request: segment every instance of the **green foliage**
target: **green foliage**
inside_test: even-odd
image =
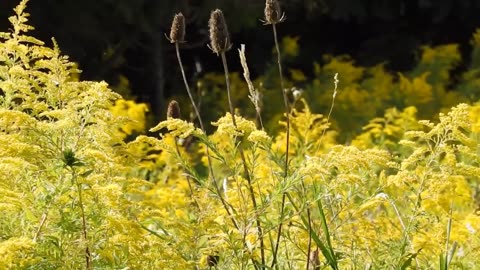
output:
[[[74,80],[77,70],[67,57],[61,55],[57,46],[50,48],[26,33],[31,27],[26,24],[28,14],[24,13],[26,1],[22,1],[11,18],[12,32],[1,34],[0,53],[0,168],[0,192],[2,198],[0,232],[2,258],[0,269],[77,269],[85,263],[86,249],[88,248],[95,267],[129,267],[136,268],[144,265],[135,254],[148,251],[143,231],[135,218],[138,208],[132,202],[149,183],[135,178],[126,146],[118,132],[129,120],[114,116],[108,109],[121,97],[108,89],[104,82],[79,82]],[[116,240],[127,241],[135,238],[141,241],[127,248]],[[81,218],[83,211],[86,219],[86,237],[82,237],[83,233]]]
[[[16,14],[11,18],[12,32],[0,34],[0,221],[0,269],[260,269],[262,253],[268,264],[272,262],[279,224],[283,224],[276,264],[281,269],[340,269],[477,269],[480,246],[478,204],[479,182],[480,105],[458,104],[439,114],[437,120],[416,120],[459,100],[460,91],[453,94],[447,91],[451,77],[449,72],[459,60],[456,46],[425,48],[419,66],[409,74],[390,75],[381,65],[369,68],[356,67],[350,58],[326,57],[324,65],[315,65],[315,78],[306,89],[308,100],[296,97],[292,101],[288,173],[284,168],[286,139],[284,117],[265,111],[280,128],[276,133],[258,129],[256,123],[237,113],[235,126],[230,113],[219,112],[211,134],[207,135],[187,120],[169,118],[149,130],[160,133],[159,137],[131,136],[145,128],[145,105],[123,100],[102,82],[76,81],[78,71],[56,45],[51,48],[27,34],[29,29],[24,0],[15,10]],[[333,111],[337,118],[333,123],[310,106],[321,101],[323,105],[332,103],[331,80],[337,71],[342,81]],[[210,75],[206,81],[216,90],[204,96],[226,105],[219,76]],[[279,84],[272,74],[264,77],[265,96],[271,96],[264,108],[275,105],[274,90]],[[248,89],[233,75],[237,101],[247,100]],[[289,86],[304,79],[297,71],[292,71]],[[253,106],[242,102],[242,115],[254,114]],[[357,125],[355,121],[366,122],[363,131],[344,131]],[[337,137],[353,137],[350,145],[338,144]],[[211,158],[213,175],[207,171],[207,148]],[[284,46],[292,46],[296,39],[286,39]],[[313,86],[324,91],[312,96]],[[285,57],[296,56],[293,48]],[[256,198],[257,206],[250,201],[250,195]]]
[[[412,106],[416,108],[418,117],[422,119],[436,119],[438,113],[445,111],[461,102],[476,102],[480,97],[478,90],[478,39],[479,33],[475,33],[472,42],[473,47],[471,59],[464,61],[471,62],[469,68],[460,75],[455,75],[461,79],[452,78],[452,74],[462,61],[457,43],[432,47],[424,46],[419,53],[419,60],[417,64],[411,71],[394,74],[386,70],[384,64],[380,64],[370,67],[360,67],[348,56],[337,56],[325,55],[321,62],[313,62],[313,77],[308,77],[300,70],[293,68],[289,68],[289,63],[298,56],[299,46],[297,38],[285,37],[281,45],[284,52],[283,59],[287,67],[287,78],[286,87],[290,89],[301,87],[303,96],[309,101],[309,105],[316,111],[328,112],[332,101],[333,86],[331,82],[335,73],[339,73],[341,79],[332,114],[332,125],[339,133],[338,142],[349,142],[361,133],[362,129],[371,119],[382,116],[385,111],[393,107],[401,111]],[[254,83],[263,96],[262,114],[267,121],[266,128],[271,131],[277,131],[279,121],[283,114],[283,99],[277,95],[280,84],[276,66],[272,64],[264,75],[257,78]],[[207,97],[204,101],[204,106],[214,107],[223,112],[225,102],[216,102],[226,99],[224,91],[218,91],[219,85],[211,85],[212,78],[222,79],[219,75],[208,74],[200,80],[203,93],[216,93],[213,101]],[[245,103],[246,85],[235,76],[231,83],[236,96],[237,106],[247,115],[253,115],[251,109]]]

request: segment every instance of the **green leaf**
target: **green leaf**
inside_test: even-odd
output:
[[[413,260],[417,257],[419,253],[422,249],[419,249],[418,252],[414,253],[411,253],[407,255],[406,256],[405,260],[406,259],[403,263],[400,268],[401,270],[405,270],[408,269],[409,266],[411,266]]]
[[[447,270],[447,261],[446,261],[444,256],[443,254],[439,254],[439,260],[440,270]]]
[[[81,174],[79,175],[83,178],[85,178],[89,176],[89,175],[95,170],[92,169],[88,170],[84,172]]]

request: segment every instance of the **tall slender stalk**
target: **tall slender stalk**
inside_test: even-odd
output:
[[[276,27],[276,23],[272,23],[272,27],[274,36],[275,46],[277,54],[277,61],[280,78],[280,83],[284,101],[286,117],[286,148],[284,168],[284,180],[285,182],[288,176],[289,158],[290,132],[290,107],[288,102],[288,98],[285,90],[284,85],[283,75],[281,61],[281,55],[278,40]],[[285,207],[286,195],[284,191],[282,198],[280,213],[280,221],[278,226],[277,237],[276,243],[273,252],[273,258],[271,268],[273,268],[277,261],[277,257],[282,230],[284,214],[284,209]]]
[[[79,200],[79,206],[81,211],[82,227],[82,234],[85,245],[85,251],[86,269],[88,270],[92,269],[91,260],[91,254],[89,249],[88,240],[87,228],[85,214],[83,200],[81,183],[79,183],[77,178],[75,169],[72,167],[73,180],[77,187],[77,189]]]
[[[449,247],[449,243],[451,239],[450,240],[452,226],[452,222],[453,204],[453,199],[450,204],[449,216],[447,226],[446,236],[445,247],[445,252],[444,256],[440,255],[440,270],[448,270],[450,264],[455,252],[456,246],[456,242],[453,243],[452,249],[450,252]]]
[[[53,203],[53,201],[56,199],[53,199],[49,201],[45,208],[46,208],[43,214],[42,213],[41,222],[40,220],[39,226],[33,238],[33,241],[36,242],[38,238],[39,238],[42,231],[43,226],[44,226],[49,215],[49,210]],[[63,174],[58,177],[60,177],[59,182],[61,183],[65,182],[63,180],[64,175]],[[63,185],[62,187],[62,192],[63,190]]]
[[[288,176],[289,158],[290,132],[290,106],[288,100],[287,95],[284,84],[282,67],[281,62],[281,55],[277,35],[276,24],[283,22],[285,19],[285,17],[281,10],[279,0],[266,0],[264,14],[265,12],[265,17],[264,24],[271,24],[273,32],[275,45],[277,56],[277,61],[280,78],[281,89],[284,101],[286,118],[286,147],[284,171],[283,182],[285,182]],[[273,257],[271,265],[271,269],[275,267],[277,261],[278,249],[279,249],[283,223],[286,198],[287,194],[285,190],[282,195],[282,199],[280,211],[279,225],[278,226],[276,243],[273,252]]]
[[[190,192],[190,196],[195,205],[197,206],[199,210],[201,210],[200,205],[196,199],[194,194],[194,190],[191,181],[192,183],[190,176],[187,176],[187,181]],[[179,146],[177,141],[175,138],[175,146],[176,152],[177,154],[179,159],[181,159],[183,158],[181,154]]]
[[[327,115],[327,120],[326,118],[327,124],[331,121],[330,120],[335,104],[335,100],[337,93],[338,84],[339,82],[338,77],[338,73],[335,73],[334,78],[334,92],[332,96],[332,102],[329,111]],[[317,147],[314,153],[317,154],[320,149],[322,140],[323,140],[325,133],[326,135],[327,128],[325,128],[322,132],[320,139],[318,140]]]
[[[227,94],[232,121],[235,128],[238,128],[236,121],[234,109],[233,104],[231,98],[229,75],[228,67],[225,54],[225,50],[220,53],[222,59],[225,75],[227,90]],[[240,155],[243,165],[248,185],[250,195],[252,202],[253,208],[257,211],[257,204],[252,182],[251,176],[249,171],[244,152],[242,147],[240,144],[239,149]],[[265,265],[265,250],[263,238],[263,232],[260,220],[257,214],[255,214],[256,216],[257,233],[260,241],[260,247],[262,266],[259,268],[263,269]]]
[[[46,221],[48,214],[48,210],[46,210],[42,215],[42,217],[38,228],[33,239],[33,240],[35,243],[40,235],[42,228]]]
[[[206,134],[206,131],[200,114],[197,106],[195,102],[188,83],[183,66],[180,53],[179,46],[179,42],[175,40],[175,45],[177,58],[181,72],[184,84],[186,89],[193,108],[200,125],[201,130]],[[208,144],[205,144],[206,148],[206,154],[208,162],[209,171],[216,191],[224,208],[229,216],[234,226],[239,230],[239,227],[232,214],[225,200],[222,195],[221,191],[219,187],[214,173],[212,159],[210,153]]]
[[[238,129],[235,116],[235,113],[231,97],[231,93],[229,75],[228,67],[225,54],[231,47],[230,38],[227,25],[222,10],[217,9],[212,11],[210,16],[209,23],[210,41],[211,39],[210,49],[219,56],[221,56],[222,62],[224,68],[227,91],[228,100],[232,122],[235,128]],[[255,213],[255,217],[258,237],[260,241],[261,261],[260,267],[254,260],[254,267],[257,269],[265,269],[265,250],[263,238],[263,232],[258,214],[256,212],[258,209],[254,191],[252,184],[252,179],[248,167],[242,145],[238,146],[239,151],[243,165],[246,180],[247,180],[250,196]]]
[[[306,270],[309,270],[310,266],[311,245],[312,239],[311,234],[312,236],[312,228],[310,210],[308,205],[307,207],[307,211],[308,227],[308,231],[309,235],[307,253],[307,261]]]

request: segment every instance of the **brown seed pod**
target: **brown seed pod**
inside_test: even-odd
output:
[[[182,13],[179,13],[174,16],[172,23],[169,39],[171,43],[182,42],[184,41],[185,33],[185,19]]]
[[[281,11],[280,4],[278,0],[266,0],[265,9],[264,11],[265,15],[265,24],[274,24],[278,23],[283,22],[285,18]]]
[[[167,113],[167,118],[181,118],[181,114],[179,104],[177,101],[173,100],[168,104]]]
[[[210,38],[211,42],[210,47],[211,50],[218,55],[223,52],[228,51],[231,47],[230,39],[228,30],[222,10],[217,9],[212,12],[209,21],[209,26]]]

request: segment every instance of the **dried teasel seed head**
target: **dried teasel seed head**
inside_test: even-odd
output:
[[[167,118],[181,118],[181,114],[179,104],[177,101],[173,100],[168,104],[167,113]]]
[[[182,42],[184,41],[185,33],[185,19],[182,13],[179,13],[174,16],[172,23],[169,39],[171,43]]]
[[[282,22],[286,19],[285,18],[284,14],[282,14],[279,1],[277,0],[266,0],[265,8],[264,12],[265,14],[265,24],[274,24]]]
[[[219,54],[223,52],[228,51],[231,47],[230,39],[228,30],[222,10],[217,9],[212,12],[209,21],[209,27],[210,37],[211,43],[210,48],[214,53]]]

